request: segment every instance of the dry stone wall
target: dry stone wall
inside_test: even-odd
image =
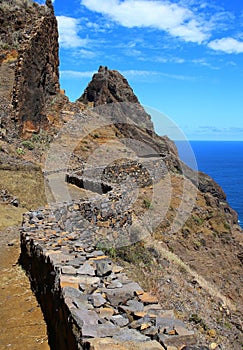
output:
[[[149,186],[157,182],[169,172],[163,159],[157,155],[153,156],[150,158],[144,159],[140,158],[137,160],[127,160],[120,163],[116,163],[103,167],[84,167],[81,169],[76,169],[68,173],[66,178],[67,182],[75,184],[79,187],[89,189],[89,181],[91,186],[96,184],[102,187],[96,192],[105,193],[118,188],[118,192],[120,191],[123,184],[124,184],[126,188],[143,187]]]
[[[29,275],[32,284],[43,310],[48,327],[50,345],[52,349],[64,350],[83,349],[159,349],[176,349],[185,344],[195,344],[196,340],[193,332],[187,329],[183,323],[176,319],[172,310],[163,310],[156,297],[144,291],[139,284],[129,279],[121,267],[112,262],[101,250],[96,250],[93,242],[91,228],[87,225],[92,218],[94,208],[86,207],[87,203],[74,202],[62,207],[51,209],[46,208],[35,212],[26,213],[21,234],[21,260]],[[85,210],[88,220],[82,220],[86,223],[83,228],[77,228],[76,217],[82,217],[81,210]],[[60,218],[64,215],[65,220]],[[56,220],[59,214],[60,219]]]
[[[155,296],[143,290],[139,284],[129,279],[121,266],[117,266],[102,250],[97,250],[97,241],[105,239],[115,243],[117,236],[124,237],[131,235],[132,216],[127,207],[126,200],[120,200],[123,195],[116,190],[105,195],[101,195],[87,201],[81,200],[59,205],[58,204],[25,214],[21,232],[21,261],[27,272],[40,303],[47,323],[51,349],[59,350],[102,349],[120,349],[173,350],[182,349],[186,344],[191,350],[196,342],[195,334],[175,317],[173,310],[164,310]]]
[[[29,275],[33,287],[41,305],[48,327],[50,345],[52,350],[77,350],[84,349],[103,350],[112,349],[168,350],[197,349],[206,350],[207,347],[194,347],[197,341],[194,332],[188,329],[184,323],[175,317],[173,310],[165,310],[155,296],[143,290],[138,283],[128,278],[122,267],[117,265],[97,247],[105,246],[109,248],[128,246],[137,241],[138,227],[133,225],[136,220],[130,207],[133,202],[133,187],[140,188],[158,181],[168,173],[163,160],[152,156],[149,160],[125,161],[110,165],[105,168],[99,167],[76,169],[65,176],[68,182],[96,192],[93,198],[76,200],[39,209],[25,214],[21,231],[21,261]]]

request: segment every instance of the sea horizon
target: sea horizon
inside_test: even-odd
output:
[[[194,169],[205,173],[214,179],[222,188],[226,195],[226,199],[229,204],[238,214],[239,223],[243,229],[243,179],[242,175],[243,169],[243,141],[229,140],[192,140],[188,141],[175,141],[181,160]]]

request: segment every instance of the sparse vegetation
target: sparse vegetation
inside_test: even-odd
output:
[[[2,40],[0,40],[0,50],[10,50],[11,48],[11,46],[7,43]]]
[[[196,224],[197,222],[198,225],[202,225],[202,224],[204,220],[201,218],[197,216],[192,216],[192,218]]]
[[[197,314],[192,314],[189,319],[189,322],[193,322],[194,324],[199,325],[203,328],[204,331],[207,331],[209,329],[204,320]]]
[[[189,321],[194,323],[197,324],[201,323],[202,319],[198,314],[192,314],[189,319]]]
[[[81,146],[80,149],[82,151],[87,152],[89,150],[89,146]]]
[[[34,146],[33,142],[29,140],[26,140],[22,142],[22,146],[27,149],[29,150],[33,150],[35,146]]]
[[[95,133],[91,136],[95,139],[96,139],[100,137],[101,136],[97,133]]]
[[[43,174],[41,170],[35,167],[23,167],[23,169],[18,169],[17,172],[14,168],[11,170],[1,170],[0,168],[1,187],[7,190],[16,197],[17,197],[20,203],[19,208],[16,208],[16,212],[20,207],[24,207],[30,210],[46,204],[46,197]]]
[[[117,247],[110,247],[107,242],[103,241],[98,243],[97,242],[96,248],[101,250],[112,258],[116,258],[121,259],[129,263],[136,264],[141,264],[147,266],[151,264],[153,255],[151,254],[150,250],[146,248],[143,242],[138,242],[134,244],[127,246],[121,247],[115,248]]]
[[[25,153],[24,149],[20,147],[19,146],[16,150],[16,153],[19,155],[24,155]]]
[[[232,327],[232,326],[229,322],[225,322],[224,325],[224,327],[228,328],[226,329],[231,329]]]
[[[143,202],[143,206],[147,209],[152,209],[152,205],[150,200],[146,198],[144,198]]]
[[[33,134],[31,138],[27,140],[22,141],[20,145],[17,149],[16,151],[18,155],[23,155],[25,154],[25,150],[34,150],[43,151],[50,143],[52,139],[52,136],[48,133],[45,131],[41,129],[39,133],[35,134]]]
[[[99,250],[101,250],[106,254],[112,258],[115,259],[117,258],[117,252],[116,248],[112,247],[109,247],[106,243],[105,241],[101,241],[103,242],[98,242],[96,245],[96,249]]]
[[[31,136],[31,140],[33,143],[37,143],[46,145],[50,144],[50,143],[52,140],[52,136],[48,133],[42,129],[41,128],[38,134],[33,134],[32,138]]]
[[[202,244],[201,243],[201,242],[196,240],[195,242],[194,240],[194,248],[197,250],[199,250]]]

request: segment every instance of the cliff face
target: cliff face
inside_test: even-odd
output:
[[[59,78],[58,37],[57,24],[52,5],[49,1],[46,6],[41,6],[31,1],[1,1],[0,3],[0,34],[1,44],[0,48],[1,52],[0,69],[0,91],[2,110],[1,127],[4,132],[15,134],[22,134],[38,132],[40,128],[44,128],[48,125],[48,121],[45,110],[45,106],[50,98],[58,93],[60,89],[59,84]],[[2,114],[8,107],[8,113]]]

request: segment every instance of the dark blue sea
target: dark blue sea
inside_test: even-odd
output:
[[[190,141],[191,147],[195,155],[198,170],[206,173],[212,177],[223,189],[226,194],[228,203],[238,212],[240,225],[243,229],[243,142],[239,141]],[[193,164],[192,155],[188,149],[184,142],[176,142],[181,159],[194,169],[196,164]]]

